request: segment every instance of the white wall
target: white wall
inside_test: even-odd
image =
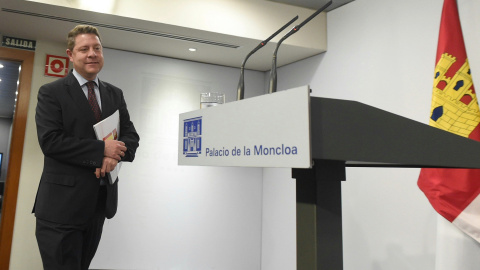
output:
[[[296,269],[296,195],[295,180],[291,178],[291,169],[281,168],[263,168],[263,196],[262,231],[262,261],[261,270],[287,270]]]
[[[141,139],[134,164],[124,164],[121,173],[119,211],[116,217],[106,223],[104,236],[91,268],[141,269],[259,269],[261,248],[262,170],[257,168],[222,168],[177,166],[178,134],[178,113],[199,109],[200,92],[225,92],[227,102],[235,100],[239,73],[236,69],[111,50],[105,50],[106,63],[100,78],[114,83],[123,89],[128,107]],[[263,94],[263,73],[249,71],[246,88],[246,96]]]
[[[286,89],[310,83],[314,96],[354,100],[424,123],[428,122],[440,17],[443,0],[381,0],[355,0],[354,2],[328,13],[328,51],[324,54],[281,68],[278,73],[279,89]],[[416,184],[419,169],[347,168],[347,181],[342,183],[344,270],[370,269],[380,270],[435,269],[436,223],[436,214]],[[289,269],[295,259],[295,255],[291,250],[277,249],[278,243],[291,244],[291,236],[295,231],[295,223],[290,221],[295,218],[295,213],[287,208],[282,211],[277,206],[293,202],[292,183],[289,179],[290,172],[268,169],[264,173],[264,198],[271,198],[271,201],[264,201],[264,218],[270,213],[269,227],[264,227],[264,240],[262,248],[263,270]],[[480,2],[471,0],[458,0],[466,45],[475,85],[480,85],[480,34],[478,30]],[[284,231],[286,236],[275,240],[265,238],[265,232],[270,230]]]

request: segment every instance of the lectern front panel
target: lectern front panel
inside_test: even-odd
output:
[[[180,115],[179,126],[178,165],[228,166],[263,167],[309,168],[311,164],[310,137],[310,95],[308,85],[297,88],[234,102],[185,113]]]

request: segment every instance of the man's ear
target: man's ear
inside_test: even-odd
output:
[[[68,48],[66,51],[66,52],[69,57],[70,61],[73,62],[72,54],[72,50],[71,52]]]

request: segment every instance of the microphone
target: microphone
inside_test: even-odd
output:
[[[244,67],[247,60],[250,56],[261,48],[265,45],[273,38],[277,35],[292,23],[296,20],[298,19],[298,15],[295,17],[269,37],[258,45],[247,55],[242,64],[240,70],[240,76],[239,83],[237,89],[237,100],[240,100],[244,98]]]
[[[279,47],[285,39],[286,39],[295,33],[299,31],[301,27],[302,27],[312,19],[327,8],[328,6],[332,4],[332,0],[331,0],[323,6],[310,16],[301,23],[292,28],[285,36],[281,38],[279,42],[278,42],[273,54],[271,73],[270,80],[269,89],[269,93],[271,93],[276,92],[277,84],[277,65],[276,67],[277,62],[276,60]]]

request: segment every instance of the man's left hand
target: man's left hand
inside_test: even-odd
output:
[[[118,163],[118,160],[112,158],[106,157],[103,158],[102,167],[100,168],[96,168],[95,174],[97,178],[104,177],[105,177],[105,174],[110,172],[115,168]]]

